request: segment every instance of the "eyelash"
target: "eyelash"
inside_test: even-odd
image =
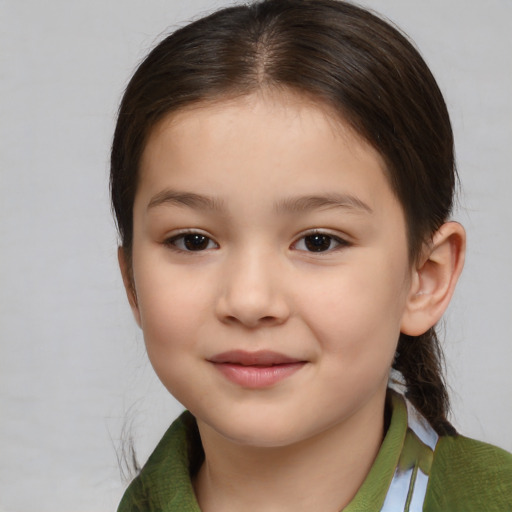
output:
[[[215,249],[218,248],[218,244],[212,240],[209,236],[198,231],[186,231],[175,235],[169,238],[164,241],[164,245],[178,252],[187,253],[198,252],[202,252],[206,250],[210,250],[213,248],[208,246],[212,243],[216,245]],[[186,244],[186,237],[195,237],[202,237],[207,244],[204,249],[196,250],[187,249],[186,246],[181,248],[178,244],[179,240],[185,244]]]
[[[329,253],[350,246],[351,243],[340,237],[321,230],[313,230],[302,235],[294,242],[289,246],[294,249],[313,254],[318,253]],[[219,248],[218,244],[208,236],[198,231],[186,231],[173,236],[164,241],[164,245],[176,251],[185,253],[200,252]],[[326,250],[309,250],[307,239],[317,237],[317,240],[310,240],[317,248],[322,249],[320,244],[326,241],[329,245]],[[189,240],[190,243],[194,243],[199,242],[198,251],[186,247],[187,242],[186,237],[197,237],[196,240]],[[306,249],[296,249],[301,241],[305,244]],[[336,244],[335,247],[330,247],[333,241]],[[212,243],[216,247],[209,247]],[[202,247],[201,242],[207,245]],[[185,245],[180,247],[181,243]]]
[[[326,250],[321,250],[317,251],[313,250],[304,250],[304,252],[315,254],[319,254],[328,253],[344,248],[348,247],[352,244],[350,242],[338,236],[332,234],[328,232],[320,230],[314,230],[301,235],[291,246],[296,248],[299,242],[304,241],[304,245],[308,246],[307,245],[306,239],[313,237],[328,239],[330,246],[332,242],[336,242],[336,247],[330,247]]]

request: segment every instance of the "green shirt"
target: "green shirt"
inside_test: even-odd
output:
[[[400,395],[392,393],[392,413],[389,427],[373,466],[359,490],[343,512],[377,512],[382,510],[396,512],[499,512],[512,511],[512,455],[496,447],[458,435],[438,437],[429,426]],[[199,468],[204,456],[195,419],[186,411],[170,427],[140,473],[129,486],[118,508],[118,512],[200,512],[192,487],[191,476]]]

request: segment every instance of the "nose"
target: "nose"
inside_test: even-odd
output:
[[[266,326],[279,325],[285,322],[290,316],[290,309],[287,297],[284,277],[279,265],[276,260],[263,251],[254,251],[249,254],[240,254],[227,260],[216,307],[217,316],[223,323],[238,324],[251,329]]]

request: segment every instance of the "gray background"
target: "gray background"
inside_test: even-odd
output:
[[[108,153],[117,105],[123,88],[138,61],[170,27],[181,26],[186,20],[226,3],[212,0],[110,0],[71,1],[67,0],[0,0],[0,495],[0,512],[77,512],[114,510],[125,485],[120,478],[115,451],[125,423],[133,434],[143,461],[181,407],[161,388],[146,360],[142,339],[129,313],[116,263],[116,236],[108,204]],[[512,450],[512,371],[512,344],[509,332],[512,304],[511,226],[512,88],[512,0],[469,1],[465,0],[369,0],[362,2],[391,18],[416,41],[444,91],[454,124],[459,167],[463,188],[456,218],[466,226],[469,237],[467,267],[446,319],[445,342],[456,426],[466,434]]]

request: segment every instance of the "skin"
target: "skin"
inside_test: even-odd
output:
[[[351,500],[367,474],[382,442],[387,379],[400,332],[423,332],[435,323],[447,304],[462,264],[463,234],[452,222],[434,239],[420,266],[408,261],[405,217],[385,175],[383,161],[374,149],[323,108],[293,94],[259,94],[190,108],[171,115],[154,128],[145,149],[134,207],[134,237],[131,269],[127,265],[120,250],[121,267],[135,317],[142,329],[150,361],[165,387],[196,416],[207,458],[194,484],[202,511],[338,510]],[[254,390],[230,381],[211,360],[217,355],[232,350],[251,352],[270,350],[301,362],[300,370],[272,385]],[[190,251],[191,232],[203,237],[200,250]],[[313,229],[321,241],[322,251],[310,251]]]

